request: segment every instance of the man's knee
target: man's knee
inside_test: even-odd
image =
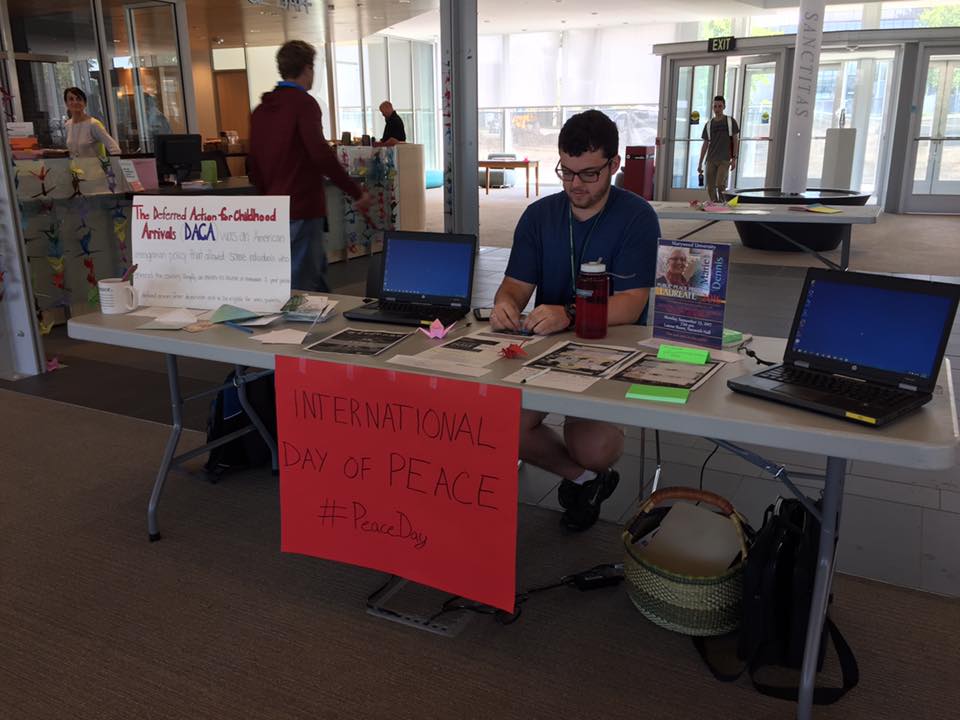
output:
[[[519,426],[521,434],[534,429],[540,426],[548,413],[521,409],[520,414]]]
[[[564,432],[566,444],[571,458],[582,467],[599,472],[605,470],[617,461],[623,453],[624,437],[622,429],[618,426],[608,423],[596,421],[567,421]]]

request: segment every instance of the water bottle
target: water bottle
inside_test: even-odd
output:
[[[698,176],[698,183],[699,187],[704,187],[704,173],[699,171]]]
[[[609,280],[604,262],[598,261],[582,263],[576,282],[576,298],[575,331],[578,337],[588,339],[597,339],[606,337],[608,317]]]

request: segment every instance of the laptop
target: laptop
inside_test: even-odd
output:
[[[877,427],[921,407],[931,399],[960,298],[960,286],[905,278],[811,268],[807,274],[783,359],[783,364],[727,381],[732,390]]]
[[[461,319],[469,312],[477,250],[477,240],[475,235],[419,232],[387,231],[384,235],[381,269],[375,303],[343,312],[344,317],[353,320],[416,326],[429,323],[436,319],[447,325]]]

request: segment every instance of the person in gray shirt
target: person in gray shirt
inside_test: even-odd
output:
[[[699,174],[705,174],[706,185],[708,196],[711,201],[724,202],[723,193],[727,186],[729,172],[735,170],[739,151],[739,137],[740,129],[736,120],[724,114],[725,100],[723,96],[717,94],[712,101],[713,117],[706,123],[702,133],[703,142],[697,170]]]

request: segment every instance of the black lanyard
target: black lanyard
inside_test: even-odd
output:
[[[568,204],[568,219],[571,273],[571,284],[574,298],[576,295],[576,280],[577,274],[574,268],[580,266],[593,232],[605,210],[606,204],[597,215],[587,234],[579,256],[579,262],[575,262],[575,248],[573,236],[573,226],[572,205]]]

